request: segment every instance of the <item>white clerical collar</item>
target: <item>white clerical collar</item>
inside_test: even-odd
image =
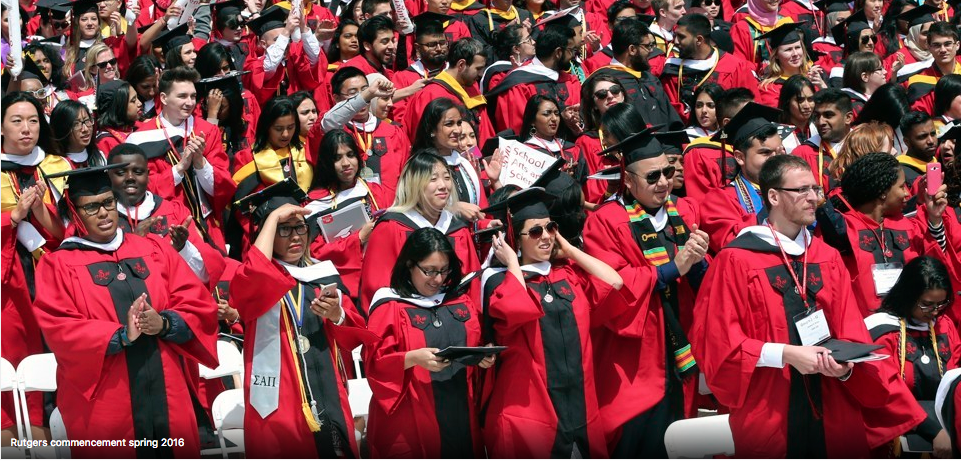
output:
[[[786,253],[795,256],[803,255],[806,249],[805,242],[810,246],[812,239],[807,229],[803,228],[796,238],[793,239],[777,231],[778,239],[776,242],[768,223],[766,219],[764,225],[752,226],[743,229],[738,235],[739,237],[747,233],[752,233],[767,243],[773,246],[777,246],[778,240]]]
[[[370,306],[375,306],[385,301],[393,299],[400,300],[419,307],[428,308],[433,308],[443,304],[446,293],[442,291],[432,296],[422,296],[416,293],[409,297],[404,297],[389,287],[382,287],[376,291],[370,302]]]
[[[814,131],[810,138],[807,138],[809,142],[814,145],[820,147],[822,140],[820,134]],[[843,137],[842,140],[831,144],[831,149],[835,154],[839,152],[843,144]]]
[[[556,81],[559,79],[559,73],[547,67],[535,56],[528,65],[518,67],[516,70],[542,75]]]
[[[43,161],[45,154],[43,150],[39,146],[35,146],[33,150],[28,155],[16,155],[4,153],[0,153],[0,160],[12,162],[22,166],[37,166]]]
[[[457,151],[452,149],[451,154],[447,156],[443,157],[448,165],[452,166],[456,166],[460,164],[460,163],[464,161],[463,157]]]
[[[123,229],[117,228],[115,236],[110,242],[104,243],[97,243],[80,237],[72,236],[64,239],[62,245],[66,243],[77,243],[77,244],[105,251],[112,252],[117,250],[123,242]]]
[[[453,220],[453,215],[445,209],[441,211],[437,224],[432,224],[415,209],[411,209],[402,213],[406,216],[419,228],[434,228],[446,234]]]
[[[153,195],[150,191],[146,191],[144,198],[140,204],[132,208],[127,207],[118,201],[117,206],[118,212],[126,216],[133,214],[139,219],[144,219],[149,218],[155,206],[155,200]],[[131,210],[136,210],[132,214]]]
[[[375,116],[372,111],[368,111],[368,120],[362,123],[358,123],[353,121],[349,122],[357,129],[362,130],[367,133],[372,133],[376,129],[378,120]]]
[[[79,43],[79,48],[83,49],[92,47],[96,42],[97,38],[92,38],[94,39],[81,39]]]
[[[655,231],[658,232],[662,231],[668,223],[668,216],[663,206],[658,209],[658,211],[652,216],[648,214],[648,219],[651,221]]]
[[[291,276],[301,282],[309,283],[322,278],[339,275],[339,273],[331,261],[319,261],[311,258],[312,265],[301,267],[284,262],[278,259],[275,259]]]
[[[73,153],[68,153],[67,155],[70,160],[75,163],[82,163],[87,162],[89,157],[88,153],[85,148],[79,152]]]

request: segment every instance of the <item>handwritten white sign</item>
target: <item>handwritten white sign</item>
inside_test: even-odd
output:
[[[515,185],[521,188],[528,188],[535,182],[552,166],[557,162],[562,160],[534,149],[516,141],[499,138],[499,147],[502,157],[502,169],[499,181],[506,185]]]

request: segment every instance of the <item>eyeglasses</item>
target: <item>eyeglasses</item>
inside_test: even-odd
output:
[[[660,170],[651,171],[644,176],[643,177],[648,185],[653,185],[658,183],[663,175],[668,181],[672,179],[676,172],[676,166],[668,166]],[[642,177],[642,176],[628,170],[624,170],[628,173],[638,177]]]
[[[298,235],[306,235],[308,231],[308,226],[304,223],[299,224],[291,226],[287,225],[282,225],[277,227],[277,234],[281,237],[290,237],[294,232]]]
[[[78,208],[83,211],[86,216],[94,216],[98,214],[101,207],[108,211],[112,211],[116,209],[117,202],[116,198],[108,198],[101,202],[95,202],[80,206]]]
[[[445,276],[449,275],[453,270],[449,268],[441,270],[429,270],[425,269],[418,264],[414,265],[421,271],[423,275],[429,278],[434,278],[438,276]]]
[[[546,230],[549,234],[554,235],[558,231],[559,226],[555,221],[551,221],[544,225],[537,225],[532,227],[525,233],[521,231],[520,235],[526,235],[533,239],[540,239],[543,235]]]
[[[352,97],[363,91],[368,89],[370,87],[368,86],[363,86],[362,88],[358,89],[352,89],[350,90],[346,93],[337,93],[344,97]]]
[[[36,98],[41,100],[45,99],[53,93],[53,89],[49,87],[46,87],[31,91],[26,92],[30,94]]]
[[[449,43],[447,40],[439,40],[441,41],[437,41],[425,43],[421,43],[418,45],[429,49],[433,48],[446,47],[447,47]]]
[[[876,34],[872,34],[865,36],[861,37],[861,44],[864,45],[868,44],[870,42],[875,43],[877,42],[877,38]]]
[[[939,42],[941,43],[934,42],[930,43],[930,47],[934,49],[947,48],[951,48],[957,43],[953,41],[947,41],[945,42]]]
[[[525,39],[520,41],[519,44],[523,45],[524,44],[529,44],[534,45],[535,43],[534,37],[530,35]]]
[[[94,123],[93,119],[88,118],[84,120],[78,120],[74,122],[72,126],[73,130],[80,130],[82,127],[89,128],[93,127]]]
[[[615,96],[619,95],[623,92],[623,88],[619,85],[615,84],[606,89],[601,89],[594,92],[593,94],[596,99],[601,100],[606,99],[610,93]]]
[[[50,24],[54,29],[65,29],[69,27],[69,23],[66,21],[51,21]]]
[[[772,189],[780,191],[785,191],[797,193],[801,195],[807,195],[813,191],[817,197],[823,196],[824,189],[820,186],[804,186],[797,188],[781,188],[777,187]]]
[[[111,60],[96,63],[96,66],[101,69],[106,69],[108,65],[109,66],[114,67],[116,66],[118,62],[118,58],[116,58],[109,59]]]
[[[917,306],[923,313],[928,313],[936,311],[941,311],[948,307],[952,303],[948,299],[939,303],[933,304],[922,301],[918,301]]]
[[[639,43],[638,45],[643,48],[645,49],[649,52],[654,50],[657,44],[653,41],[650,42],[646,43]]]
[[[701,2],[701,6],[712,6],[720,4],[720,0],[702,0]]]

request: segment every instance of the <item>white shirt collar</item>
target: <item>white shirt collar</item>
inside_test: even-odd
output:
[[[559,80],[559,73],[547,67],[535,56],[528,65],[518,67],[516,70],[533,73],[547,77],[555,81]]]
[[[181,125],[177,126],[174,125],[164,117],[162,112],[157,116],[163,126],[169,130],[168,135],[173,136],[178,135],[185,136],[185,133],[190,132],[190,123],[193,116],[187,118]]]
[[[551,271],[551,261],[542,261],[536,263],[524,265],[519,268],[523,271],[533,272],[545,277],[549,275]]]
[[[358,123],[353,121],[349,122],[357,129],[362,130],[367,133],[372,133],[376,129],[378,120],[374,115],[372,111],[368,111],[368,119],[363,123]]]
[[[155,206],[155,200],[153,195],[151,192],[147,191],[143,200],[140,204],[135,207],[136,212],[134,213],[138,219],[144,219],[149,218]],[[131,209],[118,202],[117,207],[119,213],[127,216],[131,215]]]
[[[39,146],[35,146],[31,153],[22,156],[3,153],[0,153],[0,160],[12,162],[22,166],[37,166],[43,161],[45,154],[43,150]]]
[[[88,152],[84,149],[79,152],[73,153],[68,153],[67,155],[70,160],[75,163],[82,163],[86,162],[89,158]]]
[[[115,251],[120,247],[123,242],[123,230],[118,228],[115,236],[110,242],[102,243],[93,242],[80,237],[72,236],[64,239],[62,245],[66,243],[76,243],[85,246],[111,252]]]
[[[803,254],[812,242],[811,236],[806,228],[802,228],[797,237],[793,239],[777,231],[778,240],[786,253],[795,256],[799,256]],[[764,225],[752,226],[743,229],[738,235],[739,237],[747,233],[752,233],[770,245],[777,246],[777,243],[765,219]],[[805,245],[806,240],[807,248]]]
[[[427,228],[432,227],[446,234],[453,220],[453,215],[445,209],[441,211],[440,216],[436,225],[432,224],[415,209],[411,209],[402,213],[406,216],[419,228]]]

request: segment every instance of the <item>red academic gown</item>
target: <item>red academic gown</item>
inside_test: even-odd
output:
[[[96,140],[97,148],[105,157],[109,155],[110,151],[115,147],[125,142],[127,138],[133,131],[133,129],[127,130],[106,129],[97,133]]]
[[[418,212],[412,210],[406,213],[388,212],[379,219],[368,239],[363,266],[361,272],[361,307],[364,313],[368,311],[372,297],[378,289],[389,285],[391,273],[387,268],[392,266],[409,235],[417,228],[431,226]],[[443,232],[452,242],[455,252],[460,260],[462,269],[465,274],[480,269],[480,264],[469,225],[447,211],[443,211],[438,222],[434,227]]]
[[[824,240],[839,250],[850,275],[854,297],[863,317],[870,315],[880,306],[882,297],[877,295],[872,270],[873,265],[887,262],[905,264],[919,255],[930,255],[943,260],[941,248],[928,231],[926,219],[923,223],[916,217],[884,218],[882,227],[861,212],[848,210],[841,212],[832,205],[827,203],[818,210],[818,229]],[[879,239],[883,241],[883,248]],[[889,251],[888,256],[883,253]]]
[[[527,285],[523,285],[511,274],[502,269],[487,269],[483,277],[485,310],[492,321],[494,343],[508,347],[498,358],[496,374],[487,408],[484,433],[490,458],[563,458],[578,457],[607,458],[608,452],[604,437],[604,419],[598,409],[590,331],[593,316],[601,306],[616,302],[620,295],[609,285],[566,262],[552,267],[549,261],[522,267]]]
[[[486,101],[483,95],[479,94],[476,84],[464,89],[448,72],[442,72],[427,83],[422,90],[414,94],[409,100],[401,123],[409,138],[413,139],[427,106],[430,102],[439,98],[445,98],[464,106],[477,126],[476,136],[478,145],[483,145],[485,141],[496,135],[488,113]]]
[[[710,253],[715,254],[735,238],[742,229],[761,223],[766,216],[766,212],[760,199],[751,202],[754,208],[752,212],[748,212],[739,200],[739,193],[733,182],[722,188],[713,190],[700,201],[701,222],[700,229],[705,231],[710,237]],[[744,180],[747,189],[753,187],[748,181]],[[685,184],[688,184],[689,177],[685,173]]]
[[[178,185],[174,185],[172,155],[178,162],[186,142],[181,135],[170,129],[165,134],[159,116],[139,123],[136,132],[127,138],[126,142],[137,144],[147,152],[150,180],[147,189],[163,199],[175,201],[193,210],[196,218],[197,214],[190,205],[198,200],[188,195],[185,186],[190,183],[187,177]],[[196,192],[204,195],[210,208],[205,220],[209,242],[220,248],[224,248],[224,238],[222,232],[221,213],[232,201],[236,187],[229,170],[229,161],[222,145],[220,129],[206,121],[192,116],[186,123],[193,135],[208,139],[204,147],[203,156],[213,169],[214,194],[210,195],[198,187]],[[171,152],[171,142],[177,149],[177,153]]]
[[[414,84],[417,80],[429,78],[428,72],[420,61],[412,61],[413,63],[406,69],[395,72],[391,80],[394,84],[396,89],[404,89]],[[411,99],[410,98],[395,102],[390,114],[392,119],[402,122],[406,119],[406,109]]]
[[[320,73],[327,68],[326,58],[323,52],[320,53],[316,64],[310,63],[302,43],[289,43],[285,61],[279,65],[273,75],[267,76],[264,67],[266,54],[248,56],[244,63],[244,70],[251,72],[243,76],[243,86],[253,91],[258,102],[263,105],[271,98],[278,95],[285,96],[303,90],[311,92],[321,86],[324,76]]]
[[[340,68],[353,67],[360,69],[366,75],[374,73],[379,73],[385,76],[389,80],[393,81],[394,74],[393,70],[384,68],[378,62],[376,65],[369,61],[363,53],[349,60],[341,65]]]
[[[760,76],[766,67],[771,55],[771,50],[769,50],[766,42],[754,40],[759,36],[783,24],[793,22],[790,18],[779,16],[778,20],[775,26],[762,26],[753,18],[749,16],[744,17],[742,20],[735,22],[730,31],[731,39],[734,45],[734,53],[743,59],[753,64],[753,70]]]
[[[711,57],[704,60],[685,60],[682,75],[684,82],[679,82],[678,75],[682,60],[678,58],[671,58],[666,60],[660,77],[665,91],[674,107],[687,124],[690,113],[689,101],[682,101],[680,95],[683,87],[686,91],[693,91],[695,85],[702,81],[716,83],[726,89],[741,87],[747,88],[753,92],[755,96],[759,96],[757,80],[753,73],[754,69],[751,63],[735,55],[715,49],[719,57],[716,61]]]
[[[46,344],[57,358],[57,405],[62,411],[67,432],[72,440],[143,439],[159,440],[171,437],[184,442],[156,449],[127,447],[70,447],[74,458],[101,457],[138,457],[156,456],[186,458],[199,456],[199,435],[191,398],[191,382],[181,366],[184,358],[213,368],[217,367],[216,346],[216,309],[209,293],[171,247],[151,239],[124,233],[119,248],[113,251],[103,251],[67,239],[60,249],[45,256],[38,265],[37,282],[48,289],[38,291],[35,307]],[[121,348],[118,332],[126,322],[127,311],[140,294],[147,292],[147,303],[191,334],[183,341],[143,335],[129,347]],[[119,349],[113,354],[108,347],[114,339]]]
[[[697,302],[691,336],[695,356],[715,397],[731,409],[730,424],[737,456],[762,458],[807,457],[868,457],[872,449],[889,442],[924,420],[924,414],[898,377],[876,363],[858,363],[846,381],[819,375],[801,375],[788,364],[783,368],[757,367],[764,343],[800,344],[793,322],[794,316],[805,311],[804,302],[795,291],[794,282],[777,247],[751,232],[735,240],[715,258],[704,280]],[[868,344],[870,339],[849,288],[850,280],[837,252],[818,239],[812,239],[804,257],[794,258],[798,266],[807,259],[806,296],[824,313],[832,338]],[[882,428],[868,428],[867,423],[881,424]],[[817,433],[824,433],[820,442]],[[805,389],[818,389],[813,393]]]
[[[622,202],[618,200],[606,203],[589,216],[584,227],[584,250],[618,271],[624,281],[625,290],[630,290],[632,297],[626,309],[606,309],[606,315],[594,319],[591,337],[595,344],[595,365],[598,388],[598,396],[608,446],[612,451],[621,437],[622,426],[653,408],[665,399],[668,391],[677,396],[683,393],[674,377],[667,377],[674,371],[666,359],[666,320],[657,282],[657,267],[647,260],[641,247],[634,236],[631,222]],[[691,323],[694,294],[693,287],[686,278],[678,281],[677,309],[681,326],[686,331]],[[683,221],[689,225],[699,223],[699,213],[694,202],[681,198],[676,203]],[[690,397],[693,397],[693,386],[688,386]],[[668,380],[673,388],[667,389]]]
[[[837,186],[837,182],[832,178],[828,169],[836,154],[830,143],[821,140],[821,136],[815,133],[810,138],[794,149],[791,153],[805,160],[811,168],[812,173],[820,186],[824,188],[825,197],[830,193],[833,188]]]
[[[392,205],[401,173],[403,168],[411,154],[411,142],[401,126],[391,121],[376,120],[376,125],[373,131],[368,132],[355,126],[353,122],[349,122],[344,128],[356,140],[366,167],[371,169],[378,178],[379,182],[383,187],[383,197],[388,200],[381,206],[386,207]]]
[[[944,74],[940,70],[934,62],[931,66],[911,76],[903,85],[906,88],[909,102],[912,110],[917,110],[925,112],[932,116],[940,115],[934,113],[934,89],[937,83]],[[955,61],[955,67],[952,74],[961,74],[961,63]]]
[[[725,145],[726,154],[722,156],[721,143],[712,141],[710,137],[702,137],[693,140],[686,148],[683,157],[686,196],[696,201],[700,202],[714,190],[722,187],[730,182],[738,170],[738,166],[733,154],[733,147],[728,144]],[[721,166],[723,162],[724,170],[723,175]]]
[[[329,260],[334,264],[352,299],[359,299],[360,291],[360,278],[363,261],[363,246],[360,241],[359,229],[354,229],[350,236],[327,242],[318,229],[317,236],[310,246],[311,256],[324,261]],[[348,205],[361,199],[370,213],[389,207],[394,198],[385,196],[385,189],[379,184],[366,182],[359,178],[353,188],[335,193],[328,189],[314,189],[307,195],[313,200],[305,206],[311,211],[311,217],[318,213],[320,219],[329,212]]]
[[[367,378],[373,394],[368,417],[368,443],[373,458],[484,458],[484,451],[475,402],[477,368],[455,361],[442,371],[435,373],[419,366],[404,369],[406,353],[429,346],[442,350],[450,346],[471,347],[481,346],[480,314],[469,297],[463,294],[444,301],[444,292],[430,298],[403,298],[386,286],[376,293],[370,310],[368,328],[381,338],[374,346],[364,348],[364,361],[367,365]]]
[[[601,170],[619,165],[619,161],[613,156],[606,155],[602,156],[597,153],[603,150],[597,131],[590,131],[584,133],[578,137],[575,143],[582,153],[587,164],[588,173],[592,175]],[[600,204],[609,197],[610,181],[588,179],[583,186],[583,190],[585,201],[591,203]]]
[[[230,296],[244,323],[245,338],[244,355],[245,366],[244,383],[246,407],[244,417],[246,455],[252,458],[316,458],[325,456],[324,448],[330,449],[335,430],[346,458],[358,457],[353,421],[347,396],[346,381],[342,380],[343,364],[337,360],[340,349],[352,350],[360,345],[364,322],[347,296],[340,297],[345,319],[340,326],[313,313],[309,308],[310,302],[317,297],[321,286],[336,282],[341,290],[342,285],[333,267],[324,263],[297,269],[305,272],[296,279],[286,266],[268,259],[260,250],[251,248],[230,285]],[[305,370],[296,349],[297,335],[284,296],[297,291],[298,285],[303,292],[303,329],[301,333],[311,345],[305,353],[307,380],[296,370]],[[277,406],[264,417],[251,402],[255,388],[271,388],[277,388]],[[279,348],[279,376],[260,375],[256,369],[256,355],[269,351],[274,347]],[[319,432],[312,432],[305,419],[312,411],[303,407],[303,399],[310,403],[307,382],[311,387],[323,425]],[[270,334],[278,335],[272,339],[263,339],[264,344],[258,343],[258,335],[266,337]]]
[[[529,63],[514,69],[495,87],[490,90],[487,95],[489,107],[493,107],[494,113],[494,127],[497,132],[512,128],[517,133],[521,128],[524,110],[528,101],[536,94],[551,96],[561,104],[562,108],[580,103],[581,84],[577,78],[566,72],[560,72],[556,78],[549,78],[546,74],[552,72],[546,67]]]
[[[613,58],[613,53],[610,47],[605,47],[597,52],[592,54],[589,58],[585,59],[582,64],[585,74],[590,75],[596,70],[610,65]]]

